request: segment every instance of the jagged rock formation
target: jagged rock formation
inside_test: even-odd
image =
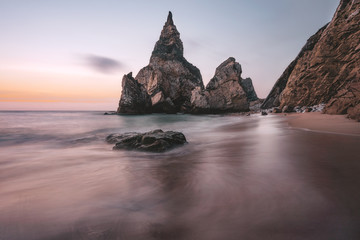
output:
[[[112,148],[115,150],[119,150],[123,149],[130,150],[136,150],[154,152],[163,152],[172,148],[183,145],[187,142],[185,136],[181,132],[169,131],[165,132],[159,129],[144,133],[138,133],[134,132],[121,134],[112,134],[106,137],[106,142],[116,145]]]
[[[264,102],[262,106],[264,109],[273,107],[281,105],[280,104],[280,99],[282,91],[284,90],[291,74],[292,74],[294,69],[298,62],[306,53],[311,52],[321,36],[322,32],[323,32],[327,25],[326,25],[320,29],[317,33],[310,37],[305,45],[301,50],[297,57],[290,64],[285,70],[278,80],[277,81],[267,97]]]
[[[183,112],[189,111],[190,105],[191,91],[196,87],[204,88],[201,75],[199,69],[188,62],[183,55],[183,44],[180,38],[180,35],[173,22],[172,13],[169,11],[169,15],[161,33],[160,38],[157,42],[151,56],[149,65],[140,70],[135,79],[144,86],[151,99],[153,112],[164,112],[168,113]]]
[[[174,25],[171,11],[161,33],[160,38],[156,43],[150,59],[149,65],[140,70],[134,80],[130,74],[123,77],[123,87],[121,99],[119,105],[118,113],[123,113],[140,114],[153,112],[158,113],[174,113],[178,112],[189,113],[221,113],[230,112],[249,111],[249,107],[254,108],[260,104],[254,89],[250,78],[244,79],[241,78],[242,69],[239,63],[235,62],[235,58],[230,58],[220,65],[216,70],[214,78],[210,81],[205,91],[200,71],[186,60],[183,55],[183,45],[179,33]]]
[[[210,81],[204,90],[198,87],[192,93],[191,101],[192,107],[191,112],[196,114],[203,113],[216,113],[249,111],[250,102],[258,100],[257,96],[255,92],[250,78],[242,79],[241,76],[242,71],[241,66],[234,58],[231,57],[216,68],[215,76]]]
[[[134,114],[142,114],[151,113],[151,100],[144,87],[140,84],[132,77],[132,73],[123,76],[122,83],[122,92],[117,113]]]
[[[322,28],[314,35],[309,39],[295,60],[291,63],[278,80],[263,104],[261,108],[281,107],[310,106],[326,102],[325,113],[334,114],[344,114],[349,113],[351,117],[360,119],[360,26],[360,0],[341,0],[340,4],[331,22]]]

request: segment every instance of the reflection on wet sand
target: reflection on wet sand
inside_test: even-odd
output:
[[[55,143],[63,143],[63,139],[48,143],[38,141],[2,147],[3,156],[0,162],[0,239],[231,239],[357,239],[360,235],[360,193],[357,189],[360,183],[360,164],[358,160],[359,137],[308,132],[287,128],[281,117],[221,117],[217,118],[185,116],[182,122],[176,121],[171,116],[155,115],[146,119],[153,128],[160,121],[163,128],[181,130],[186,134],[189,144],[162,154],[119,151],[110,151],[111,147],[102,141],[87,142],[70,147],[66,143],[60,147]],[[119,123],[119,119],[111,118],[106,124],[112,129]],[[98,135],[100,139],[107,134],[107,130]],[[95,130],[93,125],[87,131]]]

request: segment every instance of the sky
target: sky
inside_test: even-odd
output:
[[[265,98],[280,75],[297,55],[308,38],[324,25],[331,20],[340,0],[209,0],[190,1],[140,0],[125,1],[119,0],[63,0],[59,1],[39,0],[0,0],[0,110],[116,110],[121,92],[121,80],[123,75],[132,72],[136,75],[140,69],[148,64],[153,49],[168,15],[168,11],[172,11],[174,21],[184,45],[185,58],[200,69],[205,86],[213,76],[217,67],[229,57],[233,57],[241,64],[243,71],[242,78],[251,77],[258,97]]]

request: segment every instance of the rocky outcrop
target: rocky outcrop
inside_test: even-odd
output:
[[[262,108],[267,109],[265,108],[270,108],[281,105],[280,104],[280,97],[282,92],[285,88],[289,79],[289,78],[293,72],[294,69],[300,59],[309,52],[311,52],[318,41],[327,25],[326,25],[320,29],[317,33],[310,37],[305,45],[301,50],[297,57],[290,64],[285,70],[283,73],[277,81],[267,97],[262,105]]]
[[[180,35],[175,25],[174,25],[171,11],[169,15],[161,33],[160,38],[157,42],[152,53],[149,65],[140,70],[140,71],[135,78],[141,85],[143,85],[151,99],[153,112],[163,112],[167,113],[186,112],[189,110],[190,106],[191,91],[197,87],[201,89],[204,88],[201,75],[199,69],[188,62],[183,55],[183,44],[180,38]]]
[[[196,114],[203,113],[213,113],[236,112],[240,112],[249,111],[250,102],[258,100],[250,78],[242,79],[241,76],[242,71],[241,66],[234,58],[231,57],[218,66],[216,70],[215,75],[210,81],[204,90],[199,87],[192,91],[191,101],[192,107],[191,112]]]
[[[186,60],[183,55],[184,50],[180,35],[175,26],[172,17],[172,13],[169,11],[169,15],[161,33],[160,38],[156,43],[150,59],[149,65],[140,70],[135,79],[127,75],[123,80],[123,90],[121,99],[119,105],[118,113],[148,113],[152,112],[157,113],[175,113],[179,112],[188,113],[220,113],[249,111],[249,109],[256,109],[261,104],[256,94],[250,78],[244,79],[241,78],[242,70],[240,64],[236,62],[234,58],[230,58],[221,64],[216,70],[215,75],[210,81],[205,90],[200,71]],[[141,103],[146,104],[141,108]]]
[[[151,100],[144,87],[140,84],[132,77],[132,73],[123,76],[122,83],[122,91],[118,109],[116,113],[127,114],[142,114],[151,113]]]
[[[343,114],[350,113],[350,116],[359,116],[360,90],[360,0],[341,0],[340,4],[331,22],[322,28],[314,35],[309,39],[295,60],[289,66],[278,80],[263,104],[261,108],[284,107],[293,108],[297,106],[311,106],[326,102],[325,113],[334,114]]]
[[[113,134],[109,135],[106,139],[107,142],[116,145],[112,148],[115,150],[122,150],[120,149],[133,150],[147,151],[154,152],[163,152],[172,148],[183,145],[187,142],[185,136],[181,132],[169,131],[164,132],[160,129],[144,133],[135,133]]]

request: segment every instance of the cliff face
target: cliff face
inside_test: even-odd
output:
[[[334,114],[344,114],[348,113],[354,117],[359,116],[360,90],[360,0],[342,0],[331,22],[322,28],[314,35],[309,39],[295,60],[291,63],[278,80],[263,104],[261,108],[267,108],[280,106],[281,109],[285,106],[293,107],[298,106],[310,106],[326,102],[325,113]]]
[[[212,113],[235,112],[240,112],[249,111],[250,102],[258,100],[250,78],[244,79],[241,78],[242,69],[240,64],[233,58],[231,57],[217,67],[214,77],[210,81],[204,90],[198,88],[193,90],[191,100],[192,108],[191,113]]]
[[[190,107],[190,103],[191,91],[196,87],[204,88],[202,78],[199,70],[185,59],[183,55],[183,44],[180,38],[180,35],[173,22],[171,13],[170,11],[167,21],[164,26],[160,37],[153,50],[149,65],[140,70],[135,79],[144,86],[151,99],[153,108],[153,112],[162,112],[173,113],[181,111],[186,112]]]

